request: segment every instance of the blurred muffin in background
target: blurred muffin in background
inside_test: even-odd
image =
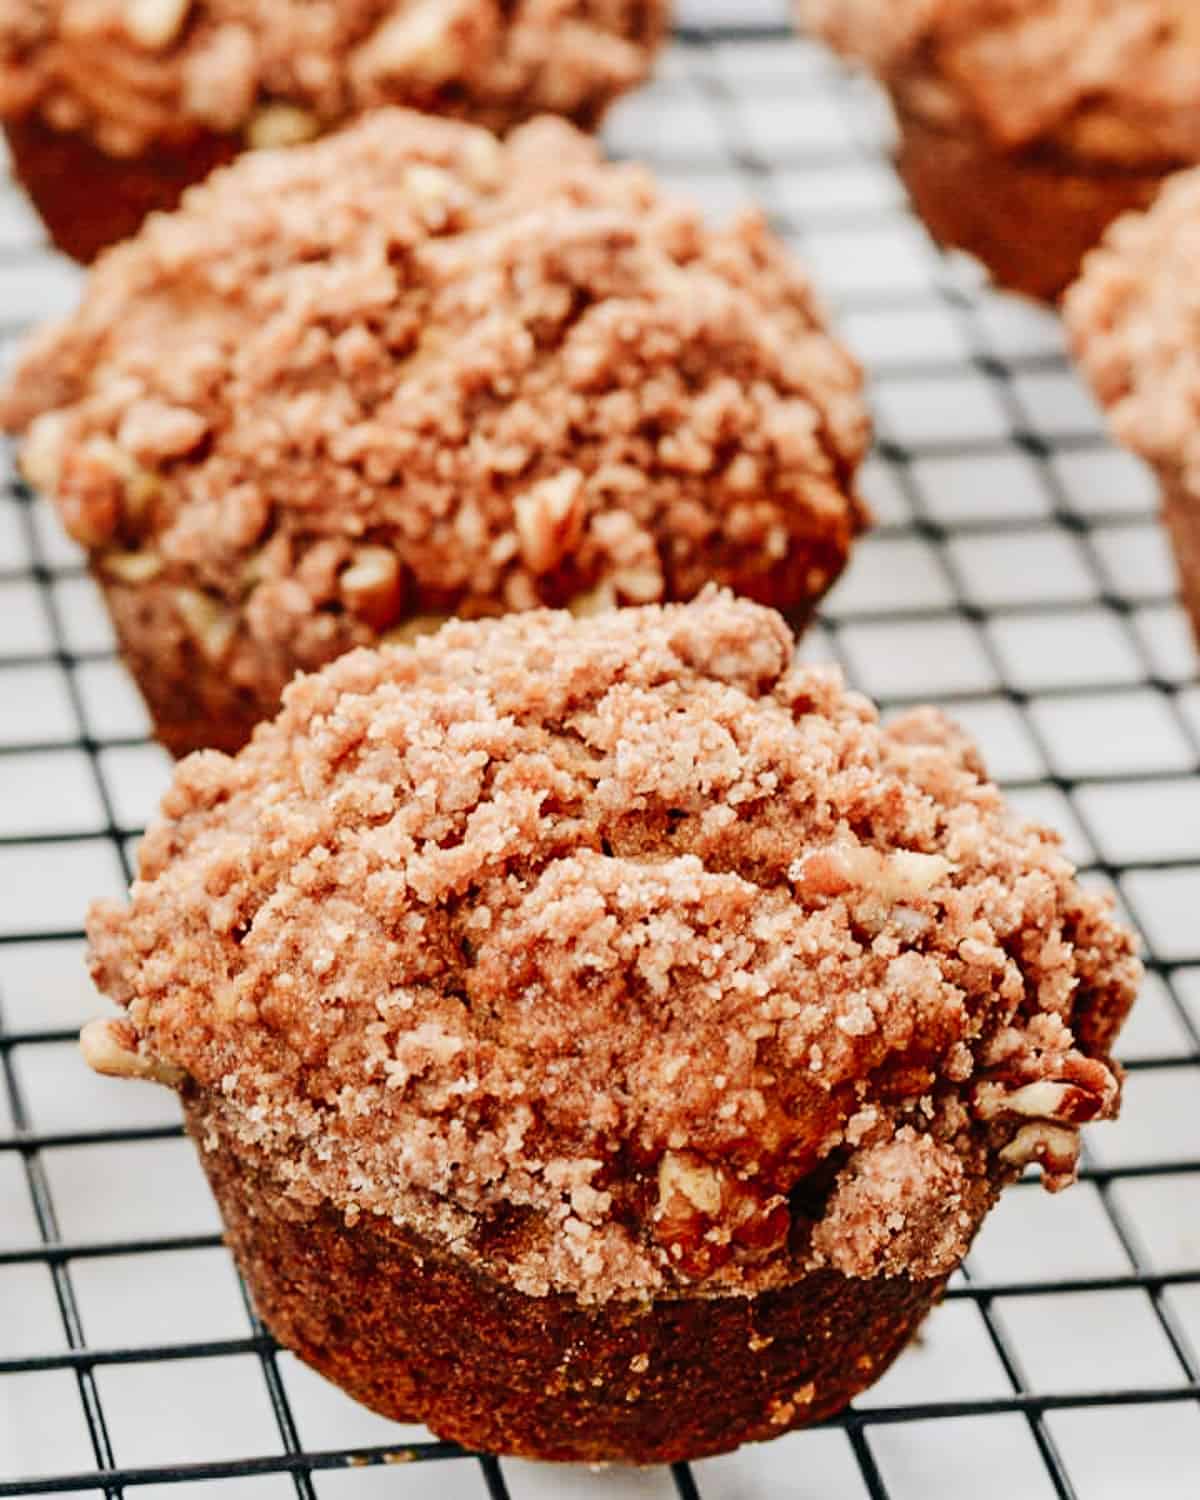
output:
[[[249,153],[189,193],[177,214],[156,216],[91,271],[79,312],[33,339],[0,401],[0,423],[23,436],[24,474],[54,500],[68,532],[86,548],[161,739],[173,752],[240,746],[295,672],[447,615],[484,616],[549,604],[583,610],[692,597],[711,579],[786,610],[800,624],[840,572],[865,517],[853,484],[870,433],[857,364],[827,332],[805,276],[756,214],[711,232],[696,208],[662,194],[643,167],[603,164],[593,141],[559,119],[523,125],[503,144],[479,128],[404,111],[381,111],[308,147]]]
[[[976,255],[1003,285],[1042,299],[1055,299],[1077,274],[1082,257],[1119,213],[1148,204],[1167,174],[1200,161],[1200,7],[1195,0],[795,0],[801,24],[874,72],[891,92],[900,130],[898,164],[916,207],[938,240]]]
[[[183,189],[246,147],[295,145],[380,104],[400,104],[465,118],[501,130],[543,111],[558,112],[590,128],[614,97],[643,80],[667,25],[668,0],[245,0],[0,0],[0,109],[18,174],[61,250],[88,262],[105,246],[133,234],[149,211],[174,207]]]
[[[1125,215],[1112,226],[1100,248],[1087,257],[1082,277],[1064,299],[1064,315],[1072,349],[1107,413],[1115,436],[1155,467],[1161,483],[1164,518],[1174,545],[1183,599],[1200,643],[1200,169],[1172,178],[1149,212]]]

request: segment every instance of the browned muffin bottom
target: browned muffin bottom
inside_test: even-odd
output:
[[[712,579],[804,618],[841,571],[864,516],[853,483],[869,434],[858,366],[827,333],[807,280],[757,214],[712,232],[694,206],[664,195],[642,167],[603,164],[591,139],[549,118],[518,129],[504,144],[473,126],[384,110],[317,144],[243,156],[93,269],[78,313],[34,338],[0,402],[0,421],[25,435],[21,463],[88,554],[161,737],[174,751],[242,744],[296,671],[451,613],[474,617],[550,604],[585,610],[691,596]]]
[[[92,575],[108,606],[123,662],[138,685],[150,718],[153,737],[177,759],[203,747],[234,754],[249,738],[256,724],[271,712],[273,697],[263,693],[262,687],[213,668],[213,650],[206,651],[201,643],[204,631],[222,632],[221,618],[200,593],[187,597],[193,614],[190,624],[181,618],[180,601],[171,590],[121,582],[93,564]],[[276,654],[273,679],[280,691],[295,669],[291,658],[282,647]]]
[[[1000,285],[1039,300],[1055,301],[1077,275],[1084,255],[1098,243],[1108,225],[1122,213],[1149,205],[1176,164],[1124,170],[1108,166],[1100,170],[1049,145],[1018,152],[997,148],[984,132],[965,121],[952,128],[925,118],[898,96],[896,105],[900,132],[896,163],[918,213],[938,241],[976,256]]]
[[[687,1296],[589,1305],[566,1293],[532,1297],[446,1253],[444,1248],[385,1219],[361,1219],[351,1227],[328,1203],[301,1209],[245,1163],[219,1132],[201,1159],[223,1217],[227,1239],[262,1319],[285,1346],[361,1403],[395,1422],[425,1424],[440,1436],[479,1450],[561,1461],[667,1463],[712,1455],[831,1417],[885,1372],[944,1291],[946,1278],[896,1275],[865,1280],[824,1268],[754,1296]],[[188,1129],[197,1143],[214,1137],[202,1099],[183,1096]],[[972,1235],[992,1201],[981,1183],[972,1211]]]
[[[55,247],[82,263],[89,263],[105,248],[135,233],[149,213],[174,209],[186,188],[229,160],[241,149],[238,138],[205,133],[186,142],[148,148],[132,166],[126,159],[111,156],[81,134],[57,131],[35,118],[7,122],[4,128],[16,176],[33,201]]]
[[[1112,922],[1107,899],[1079,888],[1052,835],[1013,820],[967,741],[932,710],[887,725],[832,672],[798,666],[785,622],[762,608],[712,590],[691,605],[616,611],[588,620],[547,612],[449,626],[407,648],[351,655],[288,688],[282,714],[233,759],[208,753],[185,760],[145,841],[129,909],[101,903],[89,916],[93,977],[127,1017],[87,1028],[84,1051],[100,1071],[153,1077],[182,1091],[192,1130],[260,1309],[285,1342],[381,1411],[419,1418],[466,1442],[558,1456],[660,1458],[702,1453],[801,1424],[844,1403],[890,1360],[961,1258],[998,1189],[1035,1161],[1052,1189],[1072,1181],[1081,1122],[1116,1112],[1120,1074],[1109,1054],[1140,973],[1129,934]],[[480,1332],[505,1353],[505,1369],[477,1368]],[[723,1363],[693,1359],[709,1340]]]
[[[1064,299],[1064,319],[1073,351],[1107,414],[1115,437],[1153,466],[1160,482],[1163,513],[1177,561],[1182,599],[1200,643],[1200,439],[1195,415],[1200,408],[1200,382],[1195,355],[1200,343],[1200,315],[1196,295],[1197,246],[1200,239],[1200,170],[1175,175],[1147,213],[1127,215],[1113,225],[1100,247],[1087,258],[1082,276]]]
[[[1167,469],[1160,473],[1162,493],[1162,513],[1174,551],[1181,600],[1188,614],[1195,639],[1200,647],[1200,494],[1195,486],[1187,483],[1178,471]]]
[[[19,175],[59,248],[83,261],[136,231],[149,211],[174,209],[184,189],[248,146],[292,145],[315,137],[371,108],[396,103],[504,130],[543,111],[558,112],[586,129],[594,127],[613,98],[643,80],[664,34],[669,11],[665,0],[447,0],[195,0],[54,0],[32,7],[24,0],[0,0],[0,108]]]
[[[1050,301],[1077,275],[1081,259],[1117,215],[1147,205],[1169,173],[1200,161],[1200,89],[1192,63],[1200,43],[1200,9],[1189,0],[796,0],[799,20],[849,57],[870,67],[892,94],[900,130],[898,165],[919,212],[940,242],[974,253],[1002,285]]]

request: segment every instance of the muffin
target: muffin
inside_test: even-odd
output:
[[[403,112],[382,112],[307,148],[246,154],[93,268],[79,312],[33,341],[0,399],[0,423],[24,434],[23,471],[56,502],[68,532],[88,549],[128,663],[141,685],[161,740],[174,752],[240,746],[295,672],[441,615],[476,616],[547,605],[584,609],[692,596],[711,579],[804,617],[840,572],[864,517],[853,483],[869,434],[858,366],[826,333],[807,281],[757,215],[710,233],[697,210],[660,194],[643,168],[603,164],[591,139],[550,118],[519,128],[503,146],[482,129]]]
[[[1001,285],[1044,299],[1054,299],[1077,274],[1081,259],[1117,214],[1148,204],[1167,174],[1200,161],[1200,7],[1191,0],[796,0],[802,23],[875,72],[888,88],[897,112],[900,136],[898,165],[918,210],[938,240],[977,255]]]
[[[667,0],[288,0],[0,0],[0,107],[15,167],[59,248],[83,262],[135,232],[149,211],[174,208],[183,190],[247,147],[295,145],[380,104],[398,104],[463,117],[499,130],[547,110],[592,127],[614,97],[643,80],[666,28]]]
[[[1102,245],[1087,258],[1082,276],[1064,298],[1064,318],[1072,350],[1107,414],[1115,436],[1154,467],[1160,480],[1164,518],[1174,545],[1183,600],[1200,644],[1200,369],[1200,280],[1197,270],[1200,247],[1200,171],[1194,170],[1173,177],[1149,212],[1125,215],[1111,227]]]
[[[447,626],[408,646],[356,652],[288,686],[282,711],[233,759],[210,751],[184,761],[143,844],[130,906],[95,905],[88,921],[94,981],[126,1014],[85,1029],[84,1055],[102,1073],[154,1078],[176,1089],[259,1313],[282,1342],[369,1407],[474,1447],[551,1459],[677,1461],[769,1437],[834,1413],[886,1369],[940,1293],[1001,1188],[1035,1162],[1052,1190],[1073,1180],[1082,1121],[1115,1115],[1121,1076],[1109,1053],[1140,977],[1131,937],[1111,920],[1108,898],[1081,890],[1052,833],[1014,820],[963,735],[931,709],[886,726],[832,671],[797,665],[791,632],[777,613],[712,589],[690,604],[612,611],[587,620],[552,610]]]

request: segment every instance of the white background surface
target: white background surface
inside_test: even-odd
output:
[[[778,39],[718,47],[676,46],[653,86],[616,109],[606,136],[614,151],[648,157],[667,181],[703,199],[717,217],[757,198],[808,263],[842,331],[870,368],[881,447],[865,479],[880,520],[805,646],[890,703],[941,698],[981,740],[993,771],[1024,810],[1057,823],[1091,878],[1114,881],[1163,968],[1153,974],[1123,1046],[1134,1063],[1123,1120],[1089,1135],[1089,1179],[1057,1201],[1024,1184],[994,1213],[969,1260],[970,1286],[999,1289],[992,1299],[957,1294],[932,1317],[924,1337],[859,1405],[863,1413],[933,1403],[927,1418],[865,1425],[865,1472],[845,1430],[820,1430],[694,1466],[691,1477],[705,1500],[890,1495],[898,1500],[1073,1495],[1080,1500],[1194,1500],[1200,1493],[1200,1409],[1196,1400],[1138,1401],[1138,1393],[1178,1394],[1196,1380],[1200,1314],[1200,688],[1148,474],[1106,442],[1097,412],[1062,360],[1059,330],[1049,314],[988,291],[970,264],[937,255],[880,153],[887,123],[868,89],[848,82],[817,47]],[[177,1119],[170,1095],[88,1075],[68,1036],[98,1005],[81,966],[78,930],[87,900],[123,889],[120,854],[141,828],[166,780],[166,758],[144,742],[144,712],[112,653],[111,631],[78,557],[44,509],[0,497],[0,747],[0,990],[7,1076],[0,1093],[0,1486],[24,1476],[94,1473],[97,1462],[68,1345],[123,1352],[221,1342],[218,1356],[98,1363],[89,1391],[117,1465],[133,1469],[278,1457],[287,1447],[240,1289],[215,1236],[216,1214],[187,1142],[162,1134]],[[0,320],[9,344],[21,323],[71,306],[78,273],[35,249],[39,231],[19,196],[0,194]],[[400,1445],[425,1435],[373,1418],[282,1353],[272,1373],[305,1451]],[[321,1500],[484,1496],[487,1475],[472,1461],[315,1471],[310,1482]],[[498,1470],[513,1497],[676,1495],[670,1472],[562,1470],[505,1461]],[[131,1488],[130,1494],[186,1500],[285,1500],[297,1490],[286,1473]],[[690,17],[773,24],[786,7],[731,0],[685,7]],[[15,1099],[29,1134],[52,1141],[37,1151],[16,1151]],[[1054,1398],[1040,1425],[1019,1408],[1026,1393]],[[47,1239],[75,1250],[56,1271],[36,1247]],[[139,1242],[192,1238],[202,1245],[135,1254]],[[1085,1405],[1077,1398],[1117,1391],[1134,1404]],[[938,1415],[939,1406],[979,1402],[973,1415]],[[1059,1459],[1058,1490],[1037,1441]]]

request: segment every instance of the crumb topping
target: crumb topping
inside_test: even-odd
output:
[[[1065,297],[1064,320],[1077,359],[1105,408],[1117,438],[1152,463],[1180,471],[1192,493],[1200,482],[1200,437],[1195,416],[1200,403],[1200,375],[1195,354],[1200,342],[1200,289],[1195,272],[1200,248],[1200,170],[1173,176],[1148,212],[1123,216],[1111,227],[1102,245],[1087,258],[1081,278]]]
[[[801,666],[780,616],[712,589],[691,605],[619,610],[589,621],[552,611],[448,626],[411,646],[353,654],[289,687],[282,712],[235,759],[205,751],[184,761],[143,844],[129,907],[98,903],[88,917],[93,977],[126,1012],[114,1038],[87,1044],[108,1072],[181,1071],[204,1100],[208,1141],[250,1156],[300,1204],[330,1200],[348,1215],[388,1214],[536,1294],[566,1288],[592,1300],[698,1288],[720,1295],[781,1283],[821,1264],[855,1275],[945,1275],[963,1254],[983,1204],[1027,1162],[1040,1161],[1051,1188],[1072,1180],[1080,1121],[1115,1114],[1119,1088],[1109,1051],[1140,977],[1131,936],[1111,920],[1107,898],[1080,889],[1052,834],[1013,820],[964,737],[931,709],[886,726],[832,671]],[[1027,1133],[1052,1131],[1047,1155]]]
[[[869,437],[858,366],[827,333],[807,280],[757,214],[713,232],[695,207],[664,195],[642,167],[603,164],[593,141],[559,120],[533,121],[501,144],[477,127],[384,110],[310,147],[247,154],[99,262],[75,316],[35,337],[0,400],[0,422],[25,434],[21,463],[111,585],[150,599],[233,681],[281,690],[298,666],[312,668],[413,620],[571,604],[581,609],[693,596],[710,578],[782,607],[807,608],[838,575],[863,516],[852,479]]]
[[[667,24],[667,0],[305,0],[0,0],[0,118],[20,118],[36,113],[55,129],[86,132],[112,156],[136,156],[155,144],[186,140],[200,131],[242,135],[251,146],[295,145],[366,109],[393,103],[460,116],[500,129],[545,109],[593,122],[610,99],[642,80]]]
[[[1200,157],[1200,87],[1194,61],[1200,46],[1200,10],[1192,0],[796,0],[802,23],[897,87],[911,108],[950,127],[967,112],[1006,149],[1047,143],[1111,164],[1154,161],[1169,165]]]

